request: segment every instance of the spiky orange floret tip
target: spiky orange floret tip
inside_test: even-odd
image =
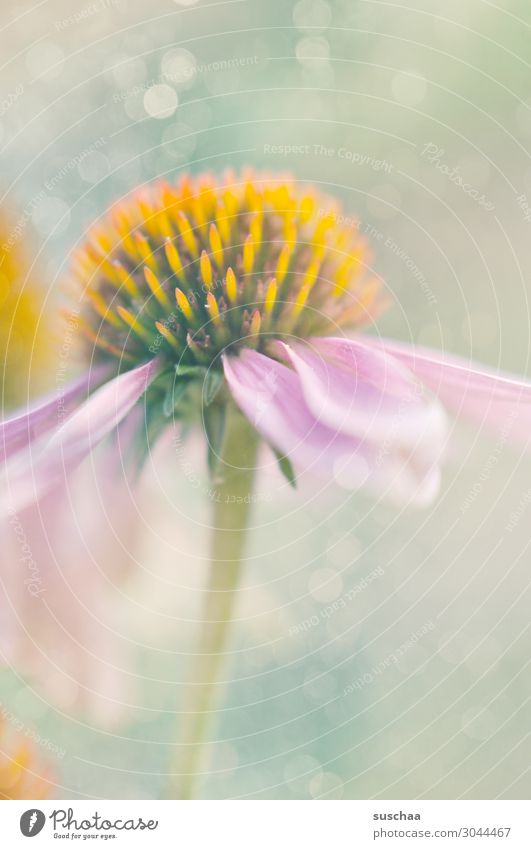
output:
[[[351,219],[344,223],[337,202],[309,187],[301,187],[292,180],[244,173],[240,178],[228,173],[219,182],[209,175],[196,178],[184,177],[175,185],[161,181],[141,190],[111,210],[103,222],[93,229],[83,249],[75,256],[74,273],[86,296],[82,327],[103,358],[121,357],[129,364],[144,361],[155,353],[185,364],[213,362],[226,347],[249,346],[262,350],[270,338],[304,337],[337,332],[340,327],[360,325],[373,316],[379,304],[379,283],[367,273],[368,260],[366,243]]]

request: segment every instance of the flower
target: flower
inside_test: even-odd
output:
[[[98,447],[91,466],[84,464],[68,479],[68,487],[62,486],[16,512],[0,515],[0,535],[2,539],[2,567],[0,571],[0,661],[11,666],[45,693],[47,699],[63,710],[76,708],[109,726],[125,711],[125,696],[134,678],[129,641],[118,631],[117,618],[124,576],[131,574],[138,531],[137,504],[132,503],[130,487],[112,444]],[[64,372],[50,368],[57,347],[48,310],[44,310],[34,280],[27,274],[29,239],[23,245],[11,244],[10,224],[16,217],[0,216],[0,302],[0,349],[3,355],[2,395],[6,406],[19,403],[33,390],[34,377],[45,371],[62,384]],[[60,398],[52,394],[57,414],[67,415],[69,390]],[[41,425],[38,417],[32,425],[37,433]],[[135,488],[135,499],[142,497],[142,489]],[[25,434],[20,430],[18,438],[24,444]],[[75,383],[73,397],[83,383]],[[121,433],[122,444],[127,434]]]
[[[87,373],[63,392],[59,411],[57,398],[47,398],[0,425],[5,455],[6,502],[13,510],[43,495],[69,472],[144,399],[144,430],[151,439],[176,418],[202,420],[214,455],[217,415],[232,399],[277,456],[282,469],[292,481],[307,470],[352,489],[365,486],[403,502],[426,504],[437,494],[447,433],[447,410],[496,427],[513,406],[523,413],[515,434],[524,435],[529,423],[529,406],[518,406],[530,399],[531,387],[514,377],[492,372],[468,361],[359,333],[385,305],[378,279],[369,273],[368,247],[351,220],[345,223],[336,201],[290,179],[246,174],[239,178],[229,174],[217,183],[211,176],[183,177],[176,186],[162,181],[136,191],[128,201],[117,204],[90,232],[85,244],[74,256],[72,282],[80,298],[79,326],[86,339]]]
[[[7,724],[4,720],[0,720],[0,800],[35,799],[45,799],[51,796],[54,786],[52,773],[48,766],[44,765],[35,748],[27,739],[27,735],[23,735],[17,731],[10,731]]]

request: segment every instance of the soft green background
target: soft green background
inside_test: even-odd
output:
[[[70,248],[111,199],[156,176],[250,164],[273,171],[289,171],[343,198],[346,209],[374,228],[374,263],[396,304],[378,323],[381,333],[457,352],[524,374],[531,374],[528,295],[531,277],[531,227],[516,198],[531,191],[530,139],[531,9],[527,0],[477,1],[286,0],[179,3],[168,0],[50,0],[38,3],[3,0],[1,29],[2,99],[23,85],[23,93],[0,116],[2,187],[9,204],[28,210],[39,255],[54,294]],[[531,463],[498,439],[457,427],[439,501],[426,512],[405,511],[358,496],[277,493],[257,508],[245,588],[240,600],[223,713],[214,730],[212,773],[202,790],[206,797],[345,798],[527,798],[531,792],[529,726],[529,510],[511,533],[504,528],[530,484]],[[190,623],[198,602],[206,540],[190,519],[207,522],[205,501],[179,468],[164,467],[164,485],[172,504],[159,507],[154,483],[146,507],[153,529],[140,554],[144,570],[128,584],[113,626],[138,644],[125,719],[117,729],[59,712],[13,672],[1,674],[2,702],[67,751],[56,763],[60,796],[157,797],[163,794],[168,751],[192,638]],[[427,143],[443,149],[439,159],[495,207],[488,211],[421,155]],[[156,118],[157,92],[144,96],[176,58],[184,64],[183,83],[158,92],[171,115]],[[321,610],[379,567],[382,573],[342,609],[327,617]],[[310,151],[283,156],[266,152],[269,145],[310,145]],[[388,660],[415,632],[426,631],[398,662]],[[294,626],[312,617],[319,623],[294,635]],[[347,686],[365,675],[365,684],[344,695]],[[238,68],[215,65],[237,58]],[[338,155],[344,147],[355,161]],[[469,509],[461,505],[474,490]]]

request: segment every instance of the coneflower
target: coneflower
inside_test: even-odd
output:
[[[496,374],[460,359],[359,333],[385,305],[377,279],[369,271],[368,248],[357,229],[342,223],[338,202],[292,180],[248,174],[241,176],[184,178],[176,185],[160,182],[138,191],[128,201],[117,204],[89,235],[85,246],[74,256],[74,273],[81,296],[80,324],[87,341],[87,373],[63,393],[59,421],[56,398],[48,399],[0,425],[6,457],[4,503],[14,509],[40,496],[62,480],[143,398],[146,432],[151,439],[178,419],[195,420],[206,432],[210,464],[221,498],[214,503],[211,578],[193,696],[187,704],[186,748],[176,795],[189,795],[226,633],[239,574],[252,480],[261,438],[276,453],[281,469],[293,483],[305,471],[354,489],[363,485],[403,503],[429,504],[438,491],[447,427],[446,409],[497,426],[510,409],[519,409],[519,423],[510,432],[527,440],[531,387],[517,378]]]

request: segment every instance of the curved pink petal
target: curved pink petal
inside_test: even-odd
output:
[[[275,360],[251,350],[243,350],[238,357],[224,356],[223,361],[225,376],[232,394],[240,408],[263,437],[279,451],[305,468],[316,465],[324,464],[329,467],[334,458],[352,450],[354,443],[350,438],[336,433],[318,422],[306,405],[296,373]]]
[[[71,413],[74,407],[92,388],[102,382],[109,373],[109,368],[105,366],[98,366],[69,384],[65,389],[61,388],[34,403],[23,412],[19,410],[10,418],[0,422],[0,460],[5,459],[43,434],[52,430]]]
[[[508,373],[489,369],[484,366],[464,358],[390,340],[367,337],[367,344],[384,350],[401,362],[438,396],[447,409],[476,423],[484,424],[491,429],[503,433],[504,437],[529,446],[531,431],[531,383]]]
[[[358,342],[344,342],[339,339],[314,339],[311,344],[288,345],[282,342],[276,342],[277,349],[288,359],[299,375],[306,403],[318,419],[332,428],[354,437],[380,444],[392,441],[395,446],[408,450],[416,450],[423,446],[436,458],[440,457],[446,431],[446,423],[444,411],[436,399],[426,397],[422,386],[404,366],[384,352],[376,351]]]
[[[417,461],[411,463],[411,458],[395,451],[389,446],[355,438],[329,427],[317,419],[306,403],[300,379],[295,371],[264,355],[246,348],[236,357],[223,356],[224,370],[228,385],[236,403],[266,441],[289,459],[298,475],[309,471],[348,489],[355,489],[363,485],[401,501],[425,503],[433,498],[438,489],[439,473],[436,465]]]
[[[39,499],[53,487],[60,483],[127,414],[146,390],[159,371],[157,361],[150,362],[118,376],[102,386],[57,429],[51,437],[46,434],[10,459],[5,468],[3,502],[9,512],[16,511]]]

